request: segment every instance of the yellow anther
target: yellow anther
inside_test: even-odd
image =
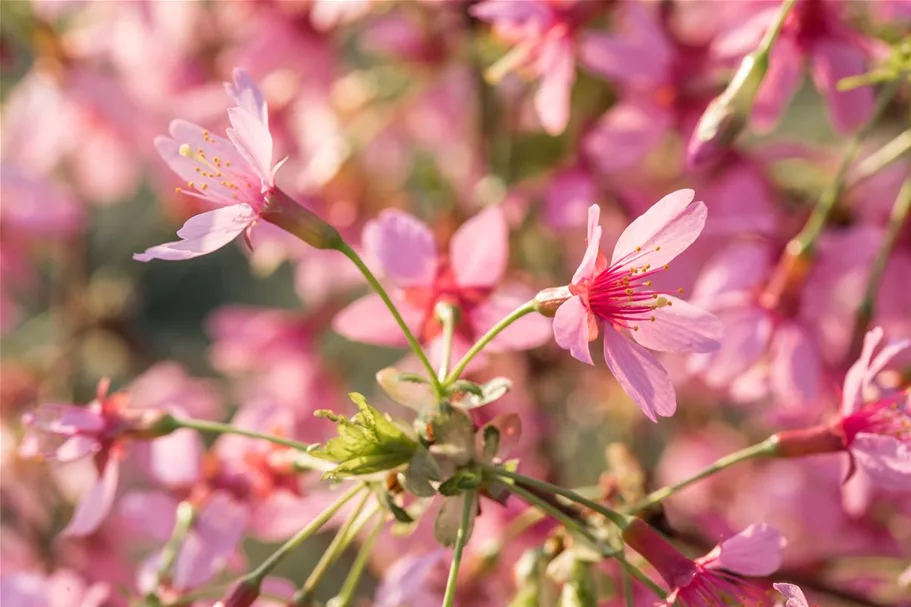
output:
[[[639,330],[639,326],[637,325],[633,325],[632,327],[633,331],[637,331]]]
[[[655,316],[651,316],[650,319],[651,322],[655,322],[656,321],[656,317]]]
[[[677,292],[682,294],[684,292],[684,288],[683,287],[679,287],[677,290]]]
[[[629,288],[628,287],[625,291],[627,295],[632,295],[633,293],[633,289]]]
[[[646,286],[650,286],[652,285],[652,281],[645,281],[643,284]]]
[[[660,250],[660,246],[656,246],[654,249],[655,252],[656,250],[656,252]]]
[[[662,269],[667,270],[669,269],[669,265],[667,264],[665,265],[664,265]]]
[[[192,187],[196,187],[194,186],[194,182],[190,181],[189,183],[188,181],[188,186],[192,188]]]
[[[641,251],[641,247],[639,246],[636,247],[636,252],[640,252]]]
[[[202,184],[200,189],[204,191],[207,190],[208,186],[208,184],[204,184],[206,183]]]

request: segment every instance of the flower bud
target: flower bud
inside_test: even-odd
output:
[[[534,297],[533,301],[534,309],[540,314],[546,317],[554,317],[558,308],[566,301],[573,296],[568,286],[562,286],[543,289]]]
[[[775,449],[774,453],[776,457],[789,458],[842,451],[846,449],[844,438],[836,426],[818,426],[810,428],[785,431],[775,434]]]
[[[687,164],[690,169],[700,168],[715,162],[739,135],[748,122],[755,98],[768,68],[768,58],[766,54],[753,53],[746,56],[725,91],[710,103],[698,122],[687,148]]]
[[[255,581],[244,578],[239,581],[231,590],[225,599],[215,604],[219,607],[250,607],[260,595],[260,583]]]
[[[318,249],[338,249],[343,241],[338,231],[278,188],[274,188],[265,195],[265,203],[261,215],[264,220],[277,226],[296,236],[308,244]]]

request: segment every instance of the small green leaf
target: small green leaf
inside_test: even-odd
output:
[[[449,393],[451,394],[459,392],[468,393],[476,396],[479,398],[484,398],[484,392],[482,386],[469,380],[459,379],[450,386]]]
[[[416,373],[408,372],[399,372],[396,378],[399,381],[413,383],[428,384],[431,382],[424,376]]]
[[[389,492],[384,492],[384,500],[386,506],[398,522],[408,524],[413,523],[415,519],[409,515],[407,511],[396,503],[394,497]]]
[[[471,409],[483,406],[491,403],[503,397],[511,388],[512,384],[510,380],[504,377],[497,377],[492,379],[480,386],[478,386],[479,390],[461,390],[467,394],[458,403],[459,407],[465,409]],[[454,386],[460,382],[455,382]]]
[[[597,607],[597,590],[590,563],[577,560],[573,562],[569,577],[564,584],[558,604],[559,607]]]

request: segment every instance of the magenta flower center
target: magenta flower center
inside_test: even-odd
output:
[[[720,606],[741,607],[760,607],[774,604],[770,592],[755,584],[745,580],[734,574],[720,570],[709,570],[697,565],[697,571],[688,582],[675,588],[673,592],[668,598],[667,604],[675,604],[681,607],[716,607]]]
[[[673,305],[665,296],[671,293],[653,289],[652,276],[668,269],[668,264],[654,269],[650,264],[632,265],[646,254],[637,247],[637,250],[601,272],[586,284],[571,286],[571,290],[580,294],[591,312],[603,321],[610,322],[614,327],[638,330],[639,323],[656,321],[655,310]],[[661,250],[657,246],[654,251]]]
[[[471,312],[488,297],[491,291],[490,287],[475,287],[458,285],[451,267],[447,260],[440,260],[435,278],[432,284],[425,286],[412,286],[404,289],[404,297],[408,304],[423,312],[423,319],[418,336],[422,343],[427,343],[442,333],[442,326],[435,313],[435,306],[440,302],[451,304],[459,309],[459,319],[455,332],[471,342],[475,337],[472,325],[469,321]]]
[[[902,442],[911,443],[911,416],[904,403],[907,396],[905,392],[899,393],[866,405],[858,411],[844,418],[841,423],[847,445],[851,445],[857,434],[862,432],[892,437]]]

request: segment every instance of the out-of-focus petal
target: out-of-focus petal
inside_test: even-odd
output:
[[[368,254],[379,262],[385,276],[401,286],[426,285],[432,282],[437,269],[438,257],[434,235],[425,224],[409,214],[393,209],[388,209],[381,212],[377,218],[366,223],[363,233],[363,245]]]
[[[503,210],[500,206],[492,206],[482,211],[463,224],[453,236],[450,245],[450,261],[456,282],[462,287],[493,287],[502,279],[508,260],[508,228]]]
[[[85,536],[94,532],[106,518],[113,504],[117,492],[120,462],[116,457],[109,457],[104,469],[90,488],[82,495],[71,520],[61,534],[65,536]]]
[[[580,297],[574,296],[562,304],[557,310],[553,324],[553,329],[555,340],[560,347],[570,351],[571,355],[575,358],[590,365],[594,365],[589,348],[590,336],[589,326],[590,328],[589,313]]]
[[[850,446],[850,452],[858,466],[860,466],[880,488],[897,491],[911,489],[911,445],[889,436],[861,432],[856,435]]]
[[[874,351],[882,339],[884,333],[882,327],[873,327],[865,335],[860,356],[846,372],[842,392],[841,415],[847,416],[859,410],[863,403],[863,390]]]
[[[707,209],[701,201],[693,202],[694,192],[688,188],[669,193],[632,222],[622,233],[615,246],[610,265],[633,266],[641,266],[648,264],[656,268],[667,264],[690,246],[702,232],[707,216]]]
[[[400,346],[406,343],[405,339],[398,325],[386,306],[378,295],[367,295],[351,304],[335,316],[332,323],[333,328],[336,332],[350,340],[381,345],[394,346]],[[401,305],[397,306],[406,324],[413,333],[419,330],[422,320],[422,312],[407,305]]]
[[[871,86],[861,86],[848,91],[837,91],[837,84],[841,79],[862,74],[867,71],[867,63],[862,52],[844,42],[828,38],[824,38],[817,41],[811,52],[811,76],[817,88],[827,101],[830,120],[837,130],[843,133],[852,131],[868,119],[874,109],[874,94]]]
[[[746,298],[752,298],[754,291],[767,277],[770,267],[769,247],[759,241],[737,241],[732,244],[710,259],[703,268],[694,286],[690,301],[696,304],[716,308],[732,301],[742,304]]]
[[[237,546],[246,529],[247,517],[247,509],[236,502],[224,492],[219,491],[214,493],[194,521],[192,528],[181,547],[174,565],[173,583],[176,588],[184,590],[198,587],[208,581],[224,568]]]
[[[543,46],[537,65],[541,78],[534,99],[534,103],[537,114],[546,132],[552,135],[558,135],[565,130],[570,116],[571,91],[575,78],[575,62],[573,49],[570,41],[566,36],[547,41]]]
[[[553,228],[558,229],[566,228],[584,224],[586,220],[589,206],[596,201],[598,197],[596,185],[587,171],[580,167],[574,167],[557,173],[552,178],[545,192],[545,201],[544,214],[547,224]]]
[[[786,583],[776,583],[772,585],[777,591],[784,595],[787,600],[785,607],[810,607],[805,596],[801,589],[797,585]]]
[[[652,322],[640,322],[637,330],[630,333],[636,342],[652,350],[675,352],[710,352],[719,349],[722,330],[721,322],[716,316],[684,301],[670,296],[663,296],[671,305],[655,309],[652,314],[656,320]]]
[[[738,534],[726,540],[719,545],[716,557],[706,564],[707,567],[723,569],[748,576],[767,576],[776,571],[781,565],[781,552],[786,544],[786,540],[778,530],[766,523],[751,525]]]
[[[613,173],[626,170],[637,164],[666,137],[671,127],[671,117],[668,112],[646,101],[633,100],[619,102],[603,115],[591,130],[584,137],[582,146],[587,158],[604,173]]]
[[[175,522],[175,514],[178,501],[169,495],[156,491],[142,491],[128,493],[120,500],[117,511],[119,520],[129,526],[130,530],[140,536],[149,538],[161,542],[166,542],[171,535]]]
[[[154,259],[171,260],[186,260],[210,253],[226,245],[233,240],[255,221],[257,214],[251,206],[246,204],[236,204],[192,216],[177,233],[181,240],[152,247],[141,253],[134,254],[133,259],[144,262]]]
[[[551,321],[537,314],[530,314],[519,319],[499,334],[490,344],[487,350],[491,352],[521,350],[526,350],[543,345],[549,340],[551,333]],[[509,285],[496,291],[482,303],[471,311],[471,322],[476,334],[482,335],[520,305],[530,300],[535,295],[519,285]]]
[[[796,92],[803,75],[803,62],[802,53],[794,41],[787,37],[781,35],[773,47],[769,68],[755,100],[751,117],[751,122],[756,128],[764,131],[773,128]]]
[[[644,348],[633,342],[618,331],[608,327],[604,331],[604,355],[606,363],[622,388],[636,403],[650,420],[657,421],[657,416],[671,417],[676,410],[676,399],[673,385],[666,371],[654,356]]]
[[[797,406],[814,404],[818,396],[822,372],[822,364],[817,347],[804,328],[793,322],[783,322],[777,328],[770,349],[772,359],[771,372],[771,386],[780,403],[785,406]]]
[[[200,463],[204,449],[200,435],[195,430],[181,429],[149,442],[149,464],[152,475],[159,482],[168,487],[182,487],[190,485],[199,479],[201,474]]]
[[[632,86],[656,86],[666,81],[672,57],[672,50],[657,20],[641,4],[625,4],[622,24],[623,32],[619,35],[610,35],[598,33],[588,33],[583,35],[580,42],[580,58],[584,65],[604,76]]]
[[[772,321],[767,312],[756,307],[749,306],[721,310],[716,314],[722,323],[721,347],[713,353],[691,356],[688,366],[690,371],[702,374],[706,382],[713,387],[721,388],[726,386],[753,365],[766,351],[772,332]]]

